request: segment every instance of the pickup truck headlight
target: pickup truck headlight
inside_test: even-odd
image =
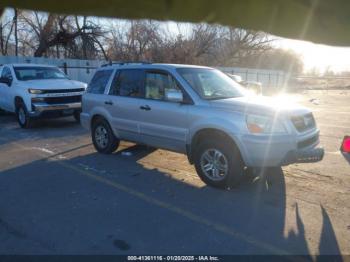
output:
[[[257,134],[262,134],[281,133],[285,133],[287,132],[283,124],[278,120],[276,120],[272,117],[271,117],[260,115],[249,114],[246,118],[246,122],[248,130],[252,133]]]
[[[28,89],[28,92],[31,94],[40,94],[44,93],[44,91],[39,89]]]

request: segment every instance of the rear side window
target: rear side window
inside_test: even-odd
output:
[[[142,90],[144,78],[144,72],[143,70],[135,69],[128,69],[124,70],[120,70],[116,75],[115,81],[114,79],[110,92],[110,95],[124,96],[133,97],[141,97],[142,95]]]
[[[105,90],[107,84],[109,80],[113,70],[102,70],[104,71],[100,71],[96,72],[96,73],[90,82],[87,89],[87,93],[98,94],[103,94]]]

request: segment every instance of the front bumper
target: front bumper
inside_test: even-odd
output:
[[[316,148],[314,148],[302,150],[297,150],[288,152],[285,158],[282,162],[281,164],[282,166],[291,164],[296,163],[311,163],[318,162],[322,160],[324,156],[324,149],[320,147]]]
[[[82,112],[80,115],[80,122],[83,128],[88,129],[86,130],[90,130],[90,121],[91,123],[90,115],[86,113]]]
[[[317,147],[319,143],[319,130],[316,129],[312,131],[301,135],[288,134],[284,135],[262,136],[251,135],[251,134],[241,136],[236,142],[239,147],[243,159],[247,167],[270,167],[283,166],[295,163],[309,163],[321,161],[323,159],[324,153],[323,148]]]
[[[66,113],[67,115],[72,114],[76,111],[80,111],[81,109],[81,102],[77,102],[73,103],[56,104],[38,103],[33,103],[32,106],[33,110],[34,111],[30,112],[30,116],[35,117],[41,116],[43,114],[53,112],[60,112],[64,114]]]

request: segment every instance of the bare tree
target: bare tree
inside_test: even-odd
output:
[[[57,57],[63,56],[68,57],[88,59],[98,57],[99,53],[101,52],[106,60],[108,58],[100,39],[104,39],[106,33],[102,28],[102,27],[91,20],[87,17],[66,16],[51,14],[44,14],[36,12],[26,12],[23,18],[27,28],[29,27],[32,35],[31,43],[38,43],[34,48],[34,56],[49,56],[53,55]],[[25,43],[29,46],[30,46],[30,43]]]
[[[128,23],[123,23],[123,28],[119,27],[115,28],[115,26],[111,32],[111,39],[109,43],[108,53],[112,59],[117,60],[143,60],[152,59],[153,52],[151,51],[162,45],[162,40],[157,22],[149,21],[132,21]]]
[[[38,32],[39,44],[37,48],[34,53],[34,56],[37,57],[43,56],[43,55],[51,45],[50,38],[52,36],[52,32],[54,28],[54,23],[57,16],[52,14],[49,14],[46,22],[43,27],[39,22],[38,25],[37,30]],[[37,12],[35,12],[35,14],[37,21],[39,21]]]
[[[18,56],[18,9],[16,8],[14,8],[14,18],[13,16],[14,30],[15,46],[15,55]]]
[[[108,20],[84,16],[70,16],[18,10],[13,10],[11,15],[0,21],[0,47],[2,55],[16,54],[53,57],[62,58],[60,57],[83,59],[128,60],[148,60],[158,62],[197,64],[216,66],[244,66],[255,67],[259,64],[263,54],[272,49],[272,38],[264,33],[216,25],[200,24],[194,25],[177,23],[177,30],[173,28],[167,30],[164,23],[148,20],[113,20],[108,27]]]
[[[10,40],[14,27],[15,23],[15,20],[13,19],[9,19],[8,15],[0,18],[0,42],[1,54],[3,55],[7,55],[9,54]]]
[[[6,54],[5,47],[5,34],[4,32],[6,27],[6,23],[4,23],[1,19],[0,21],[0,50],[2,55],[5,55]]]
[[[261,54],[268,50],[272,49],[270,43],[275,40],[264,33],[247,30],[229,27],[227,28],[222,28],[220,35],[220,40],[218,46],[219,52],[217,57],[221,64],[228,66],[237,65],[241,64],[245,60],[253,55]]]

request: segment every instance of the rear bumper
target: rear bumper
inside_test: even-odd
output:
[[[34,111],[30,112],[30,116],[34,117],[38,117],[42,115],[43,114],[53,112],[62,112],[62,113],[67,115],[72,114],[76,111],[80,111],[81,109],[81,102],[78,102],[74,103],[55,104],[39,103],[33,103],[32,106],[33,110]]]

